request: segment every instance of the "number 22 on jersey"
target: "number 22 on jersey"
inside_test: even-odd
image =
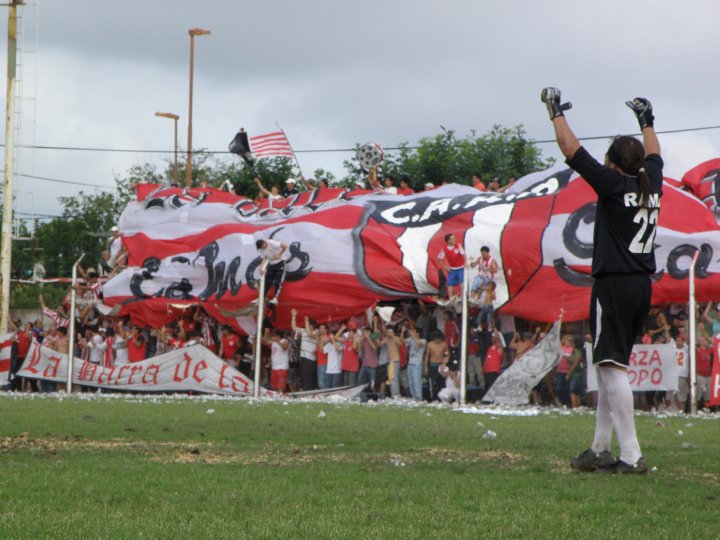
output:
[[[656,231],[659,212],[659,209],[640,208],[634,217],[633,222],[640,224],[640,227],[629,245],[629,251],[638,254],[648,254],[652,252],[654,240],[656,235]]]

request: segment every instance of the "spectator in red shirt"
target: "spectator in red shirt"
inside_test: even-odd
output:
[[[400,186],[397,190],[397,194],[402,195],[410,195],[414,194],[414,190],[410,187],[409,183],[409,179],[406,175],[400,178]]]
[[[696,350],[697,397],[698,406],[702,408],[705,402],[710,399],[710,379],[712,372],[712,367],[714,359],[714,349],[710,340],[703,336],[699,338],[699,345]]]
[[[459,358],[460,335],[459,328],[455,319],[455,313],[451,310],[446,310],[444,314],[445,321],[444,326],[444,332],[445,340],[450,350],[450,359],[455,360]]]
[[[360,345],[357,331],[357,327],[353,320],[346,325],[342,324],[335,336],[336,340],[342,342],[342,351],[341,366],[343,377],[343,386],[353,386],[357,384],[359,368],[359,349]]]
[[[133,325],[128,342],[128,357],[130,363],[139,362],[146,359],[146,340],[140,329],[137,325]]]
[[[491,340],[493,342],[487,351],[483,368],[486,393],[489,390],[499,376],[502,370],[502,361],[504,352],[504,348],[501,335],[497,329],[494,329]]]
[[[222,333],[221,343],[219,351],[219,356],[231,366],[237,368],[236,354],[240,346],[240,338],[233,332],[229,326],[223,326]]]
[[[486,187],[482,180],[481,173],[477,173],[472,176],[472,186],[478,190],[483,192],[486,191]]]
[[[462,246],[458,244],[454,234],[450,233],[445,236],[445,244],[437,256],[437,262],[441,269],[447,273],[447,288],[448,298],[447,303],[459,297],[464,277],[464,272],[466,259],[464,250]]]

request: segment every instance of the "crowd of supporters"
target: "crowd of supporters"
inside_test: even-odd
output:
[[[347,320],[327,323],[299,317],[293,308],[290,328],[273,327],[270,318],[261,340],[261,384],[279,392],[320,390],[366,383],[370,399],[399,398],[454,401],[459,398],[460,378],[461,315],[456,307],[445,307],[432,302],[406,301],[381,305],[369,322],[365,312]],[[174,322],[155,329],[130,324],[128,320],[100,312],[101,300],[93,300],[93,285],[79,285],[82,309],[77,309],[75,355],[88,362],[107,367],[136,362],[193,344],[202,344],[248,377],[254,377],[255,340],[215,321],[199,307],[189,307]],[[477,317],[483,307],[471,305],[468,315],[466,382],[469,399],[479,399],[503,371],[542,340],[549,327],[495,312],[490,319]],[[592,396],[586,392],[586,373],[592,350],[587,322],[564,323],[561,362],[532,392],[531,403],[575,406],[592,405]],[[638,392],[638,407],[688,411],[688,305],[652,306],[639,343],[675,343],[680,370],[678,392]],[[44,305],[44,317],[31,321],[13,321],[14,337],[10,385],[5,389],[46,392],[63,389],[65,385],[14,377],[34,340],[61,353],[69,352],[67,305],[52,309]],[[698,305],[697,352],[698,405],[702,408],[709,395],[709,380],[715,356],[712,338],[720,334],[720,306],[711,303]]]

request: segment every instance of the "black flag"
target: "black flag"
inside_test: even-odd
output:
[[[229,144],[228,148],[230,152],[239,155],[249,166],[253,166],[254,160],[251,150],[247,134],[242,127]]]

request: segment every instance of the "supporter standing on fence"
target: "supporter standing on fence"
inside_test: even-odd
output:
[[[605,158],[606,165],[601,165],[582,147],[568,125],[563,112],[569,108],[569,104],[562,105],[560,90],[546,87],[541,94],[553,124],[558,144],[569,165],[582,176],[598,196],[594,228],[592,274],[595,279],[591,293],[590,320],[594,343],[594,360],[598,365],[598,401],[595,436],[591,448],[570,461],[573,467],[580,470],[596,470],[600,468],[614,472],[643,473],[647,471],[635,430],[633,396],[628,379],[627,368],[634,340],[640,333],[650,306],[651,290],[650,274],[655,272],[654,242],[658,221],[662,191],[662,162],[659,143],[653,127],[654,119],[651,103],[642,97],[626,102],[638,119],[644,143],[630,136],[616,137],[611,144]],[[620,458],[616,461],[611,457],[610,450],[613,427],[617,435],[620,447]]]
[[[445,236],[445,244],[438,254],[437,259],[438,264],[442,270],[446,272],[447,276],[447,303],[460,298],[465,268],[465,252],[462,246],[458,244],[455,235],[451,233]]]
[[[256,247],[262,258],[263,262],[267,261],[264,289],[261,293],[263,297],[267,297],[268,292],[274,288],[274,296],[268,301],[270,305],[274,305],[278,303],[286,273],[286,264],[284,256],[287,249],[287,245],[281,242],[271,239],[258,239],[256,242]]]

